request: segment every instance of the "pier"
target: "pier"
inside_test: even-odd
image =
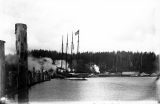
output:
[[[33,71],[28,70],[28,53],[27,34],[27,26],[26,24],[18,23],[16,24],[15,25],[15,29],[16,43],[15,41],[16,49],[16,57],[14,57],[17,62],[13,65],[5,62],[5,41],[1,40],[0,41],[0,97],[3,98],[13,98],[13,96],[18,95],[16,99],[17,99],[18,103],[28,102],[28,89],[32,86],[38,83],[39,83],[50,80],[51,78],[49,72],[43,70],[43,66],[41,70],[42,71],[35,71],[35,69],[31,70]],[[1,100],[0,102],[1,104]]]

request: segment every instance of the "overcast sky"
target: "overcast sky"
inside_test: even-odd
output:
[[[23,23],[27,24],[28,30],[28,44],[29,50],[34,49],[47,49],[61,51],[61,39],[63,34],[64,40],[66,43],[66,37],[68,33],[69,39],[69,47],[70,45],[72,32],[76,32],[79,28],[80,32],[80,52],[89,51],[115,51],[119,50],[130,51],[153,51],[158,54],[160,53],[160,4],[159,0],[0,0],[0,40],[6,41],[5,47],[6,51],[6,54],[11,53],[15,53],[15,36],[14,31],[15,27],[15,23]],[[76,47],[77,38],[78,37],[74,36],[75,49]]]

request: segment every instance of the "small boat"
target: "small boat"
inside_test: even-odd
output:
[[[83,79],[89,76],[89,74],[87,73],[70,73],[65,70],[65,69],[58,67],[57,68],[57,72],[56,70],[57,77],[64,78],[79,78]]]
[[[87,73],[68,73],[72,76],[71,77],[75,78],[73,77],[80,78],[85,78],[89,76],[89,74]]]
[[[82,80],[83,81],[88,79],[84,78],[71,77],[72,78],[64,78],[67,80]]]

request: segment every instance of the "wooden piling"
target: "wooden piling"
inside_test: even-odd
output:
[[[18,23],[16,24],[15,25],[16,42],[16,51],[18,59],[18,85],[17,85],[19,93],[18,94],[18,101],[20,102],[24,102],[28,100],[27,96],[28,98],[28,56],[27,52],[28,54],[27,50],[28,52],[27,47],[28,49],[27,42],[27,28],[26,24]],[[25,89],[25,93],[23,92],[22,94],[21,90],[23,90],[24,91]]]
[[[0,98],[5,96],[5,87],[6,89],[5,84],[5,78],[6,80],[5,75],[6,75],[5,72],[5,52],[4,45],[5,41],[0,40]]]

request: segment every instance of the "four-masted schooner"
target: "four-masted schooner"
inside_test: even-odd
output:
[[[77,73],[74,71],[78,69],[76,69],[74,70],[72,61],[73,55],[74,44],[73,41],[73,33],[72,31],[72,35],[71,50],[71,63],[70,67],[71,65],[70,69],[71,69],[69,72],[67,64],[68,60],[68,33],[67,35],[66,50],[65,57],[66,55],[65,60],[65,69],[63,66],[64,53],[63,46],[64,48],[63,41],[63,35],[62,38],[62,46],[61,61],[61,67],[57,67],[57,77],[62,78],[83,78],[88,77],[88,73]],[[76,61],[78,66],[78,61],[79,47],[79,30],[75,32],[75,36],[78,36],[77,47],[77,54]]]

